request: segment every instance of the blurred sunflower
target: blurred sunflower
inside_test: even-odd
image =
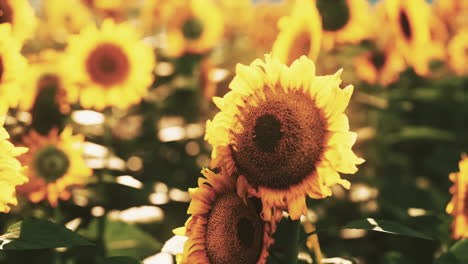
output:
[[[235,183],[232,178],[222,174],[216,174],[205,168],[202,172],[206,178],[198,178],[198,188],[190,189],[192,200],[187,211],[191,216],[184,226],[173,231],[177,234],[189,237],[184,246],[184,253],[177,256],[177,262],[181,264],[207,263],[216,264],[220,263],[243,264],[264,264],[268,255],[268,248],[273,242],[271,236],[275,229],[275,223],[262,221],[256,204],[250,199],[244,201],[236,194]]]
[[[320,17],[316,8],[314,5],[312,0],[297,0],[293,8],[291,15],[281,19],[279,23],[280,32],[273,46],[272,53],[273,55],[278,57],[283,63],[290,64],[301,56],[305,55],[314,61],[317,57],[320,49],[322,33],[322,29]]]
[[[243,31],[247,27],[250,20],[253,14],[253,5],[251,0],[215,0],[216,4],[219,6],[224,18],[225,22],[225,33],[230,36],[234,36],[236,32]]]
[[[423,0],[414,0],[410,1],[402,0],[398,0],[390,1],[388,0],[385,2],[387,11],[396,39],[397,48],[402,54],[408,64],[412,66],[415,71],[419,75],[426,75],[429,70],[428,63],[429,65],[430,55],[427,48],[430,44],[430,11],[428,3]]]
[[[450,188],[450,193],[452,194],[452,198],[446,208],[447,213],[452,215],[454,218],[452,224],[452,237],[455,239],[459,239],[468,237],[468,157],[463,153],[459,166],[460,171],[455,173],[451,173],[449,176],[450,180],[455,184]]]
[[[18,38],[19,40],[23,40],[31,36],[37,24],[37,20],[35,16],[34,11],[28,0],[0,0],[0,24],[10,23],[12,27],[12,32],[14,37]]]
[[[0,24],[0,95],[0,104],[8,106],[16,107],[18,103],[20,93],[18,93],[21,82],[21,78],[27,66],[27,61],[21,54],[22,43],[11,35],[11,24]]]
[[[444,61],[446,54],[446,47],[450,36],[447,27],[439,17],[433,14],[432,14],[430,18],[430,43],[429,47],[431,51],[428,51],[430,59]]]
[[[255,4],[253,13],[247,29],[249,39],[253,44],[252,46],[266,52],[270,51],[274,42],[277,37],[279,32],[278,23],[281,17],[288,15],[292,7],[292,1],[288,0],[284,0],[280,2],[262,1]]]
[[[435,15],[439,17],[450,29],[453,33],[459,30],[458,29],[468,25],[468,1],[462,0],[436,0],[432,5]]]
[[[175,5],[170,3],[170,1],[166,0],[144,0],[143,5],[141,9],[140,15],[143,26],[145,32],[154,34],[157,29],[167,22],[169,18],[169,14],[171,13],[170,8]]]
[[[86,108],[95,108],[100,111],[107,106],[115,106],[124,108],[139,102],[146,93],[148,88],[152,84],[154,77],[152,73],[155,65],[155,57],[151,48],[140,41],[137,32],[128,24],[116,24],[111,20],[104,20],[99,31],[93,26],[89,26],[78,35],[72,37],[67,48],[66,70],[64,79],[67,90],[70,85],[77,85],[80,93],[66,93],[70,101],[75,101],[79,98],[81,105]]]
[[[460,75],[464,75],[468,74],[468,29],[464,29],[466,30],[461,31],[450,40],[448,47],[448,64],[456,74]]]
[[[322,19],[323,37],[323,46],[326,50],[330,50],[334,45],[336,43],[351,43],[355,44],[366,38],[369,34],[369,19],[370,15],[369,10],[369,3],[365,0],[338,0],[334,1],[326,0],[315,0],[317,8]]]
[[[64,115],[70,111],[70,106],[67,100],[67,90],[65,89],[64,82],[62,79],[61,68],[61,54],[54,50],[47,49],[42,51],[37,55],[29,57],[29,66],[27,70],[27,81],[23,82],[23,86],[24,88],[20,102],[20,106],[23,110],[28,111],[33,107],[37,97],[41,92],[50,93],[48,92],[55,94],[55,101],[59,107],[60,110]],[[69,90],[75,88],[75,90],[68,92],[77,94],[76,87],[72,85]]]
[[[289,68],[276,58],[266,54],[264,62],[258,59],[249,66],[238,64],[236,71],[237,75],[230,84],[231,91],[222,98],[214,98],[214,102],[221,110],[212,121],[208,121],[205,138],[213,147],[211,167],[225,169],[229,175],[239,175],[237,188],[251,195],[260,197],[263,203],[263,216],[265,220],[270,220],[272,208],[287,209],[292,219],[297,219],[306,212],[305,195],[318,199],[331,195],[331,185],[340,184],[348,189],[350,182],[340,178],[339,173],[355,173],[357,169],[356,164],[362,164],[364,160],[356,156],[351,149],[356,139],[356,134],[349,131],[348,118],[343,112],[348,104],[354,88],[350,85],[343,89],[339,88],[341,70],[334,75],[322,76],[315,76],[315,67],[313,62],[304,56],[294,62]]]
[[[117,22],[122,22],[126,20],[127,14],[131,9],[137,5],[137,0],[94,0],[90,1],[88,0],[89,4],[88,4],[97,16],[102,19],[112,19]]]
[[[375,50],[367,52],[357,57],[354,62],[354,66],[358,77],[365,82],[372,84],[376,84],[378,83],[384,86],[388,85],[398,79],[401,72],[405,70],[406,65],[400,54],[393,48],[390,47],[382,50]]]
[[[22,173],[24,169],[16,157],[27,152],[27,148],[16,147],[8,141],[9,135],[3,126],[7,109],[2,104],[0,111],[0,158],[1,162],[0,173],[0,212],[5,213],[10,212],[10,205],[17,205],[17,201],[15,191],[15,187],[28,181],[28,178]]]
[[[223,18],[219,9],[212,0],[191,0],[187,3],[183,2],[174,3],[175,7],[171,8],[171,18],[168,23],[167,34],[167,41],[166,52],[168,56],[174,57],[178,57],[186,52],[191,53],[203,53],[207,52],[220,42],[223,35],[224,25]]]
[[[69,34],[75,34],[80,32],[84,27],[90,23],[94,23],[91,12],[81,1],[77,0],[64,1],[62,0],[44,0],[42,4],[42,8],[45,21],[46,33],[52,34],[54,38],[60,41],[64,41]]]
[[[52,129],[47,136],[42,136],[35,131],[31,131],[23,137],[22,144],[30,149],[28,153],[18,158],[24,165],[28,166],[27,173],[29,182],[17,188],[18,193],[28,196],[29,200],[35,203],[47,199],[51,206],[56,207],[59,199],[64,200],[68,200],[71,196],[71,188],[75,186],[84,184],[88,177],[92,176],[92,170],[85,165],[83,158],[83,150],[84,136],[80,135],[72,135],[72,129],[68,126],[59,136],[58,129]]]

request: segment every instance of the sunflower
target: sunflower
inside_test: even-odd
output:
[[[182,2],[174,3],[175,6],[171,9],[171,18],[167,26],[167,45],[166,52],[168,56],[175,57],[179,57],[185,52],[198,54],[207,52],[220,42],[223,35],[224,25],[223,18],[219,9],[212,0],[189,0],[188,3]]]
[[[63,41],[70,34],[75,34],[80,32],[84,27],[90,23],[94,23],[91,12],[81,1],[77,0],[66,1],[60,0],[45,0],[42,7],[47,32],[57,39]]]
[[[365,0],[338,0],[334,1],[326,0],[315,0],[317,8],[322,19],[323,37],[323,43],[326,50],[332,49],[335,43],[351,43],[355,44],[366,38],[369,34],[369,3]]]
[[[21,54],[22,43],[11,35],[11,26],[8,24],[0,24],[0,95],[0,104],[3,105],[15,107],[18,103],[19,95],[18,91],[21,84],[22,75],[27,66],[27,61]]]
[[[141,10],[140,14],[143,25],[145,32],[154,34],[157,29],[163,26],[163,24],[169,21],[169,14],[171,13],[170,8],[175,5],[169,3],[171,2],[167,0],[144,0]]]
[[[279,32],[278,23],[281,18],[289,14],[292,7],[292,1],[284,0],[280,2],[262,1],[255,4],[253,13],[247,29],[248,37],[253,44],[254,47],[264,51],[270,51],[274,42],[277,37]]]
[[[316,8],[311,0],[297,0],[293,8],[291,15],[281,19],[279,23],[280,32],[274,44],[272,51],[273,55],[277,56],[281,61],[289,65],[301,56],[305,55],[314,60],[317,58],[320,48],[322,34],[320,17]]]
[[[216,0],[217,5],[219,6],[222,12],[223,16],[225,20],[225,32],[227,36],[235,37],[235,33],[245,30],[248,26],[248,24],[252,17],[253,13],[253,5],[251,0]]]
[[[27,148],[16,147],[8,141],[9,135],[3,126],[5,119],[6,109],[3,104],[0,110],[0,161],[1,159],[0,176],[0,212],[7,213],[10,209],[10,205],[17,205],[17,201],[15,191],[15,187],[28,181],[27,177],[22,174],[23,168],[16,157],[26,152]]]
[[[140,101],[154,79],[152,72],[155,64],[155,57],[151,48],[140,41],[138,35],[129,24],[116,24],[111,20],[106,20],[102,23],[101,30],[97,30],[94,26],[87,27],[78,35],[71,38],[67,51],[66,70],[64,80],[71,83],[65,85],[77,85],[80,89],[79,94],[67,94],[71,102],[78,99],[83,107],[101,110],[107,106],[127,107]]]
[[[364,160],[356,156],[351,149],[356,139],[356,134],[349,131],[348,118],[343,112],[349,101],[354,88],[350,85],[343,89],[339,88],[341,70],[334,75],[324,76],[315,76],[315,67],[313,62],[304,56],[294,62],[289,68],[276,58],[266,54],[264,62],[258,59],[248,66],[238,64],[235,77],[230,85],[231,90],[222,98],[214,98],[214,102],[221,110],[212,121],[208,121],[205,138],[213,147],[211,167],[225,169],[229,175],[239,175],[237,182],[239,190],[254,196],[260,197],[263,203],[263,216],[265,220],[270,220],[272,208],[287,209],[292,219],[297,219],[306,212],[305,195],[318,199],[331,195],[331,186],[339,183],[348,189],[350,182],[340,178],[338,172],[354,174],[357,170],[356,164],[361,164]]]
[[[429,47],[430,51],[428,51],[431,60],[437,60],[444,61],[446,54],[446,48],[449,37],[448,29],[444,22],[436,15],[432,14],[430,18],[430,43]]]
[[[454,219],[452,223],[452,237],[455,239],[459,239],[468,237],[468,170],[468,158],[466,154],[462,154],[462,159],[459,163],[459,167],[460,171],[455,173],[451,173],[449,176],[450,180],[455,184],[450,188],[450,193],[452,194],[452,198],[448,205],[446,209],[447,213],[452,215]]]
[[[389,47],[388,48],[380,50],[379,49],[367,52],[357,57],[354,62],[354,66],[358,77],[364,81],[371,84],[376,84],[378,83],[385,86],[395,81],[399,78],[399,74],[407,67],[401,55],[393,48]]]
[[[203,263],[210,264],[226,263],[239,264],[264,264],[268,255],[268,248],[273,242],[271,235],[275,230],[275,222],[265,222],[261,219],[259,210],[256,203],[251,199],[243,200],[236,194],[234,178],[215,173],[205,168],[202,172],[206,178],[198,178],[198,188],[190,189],[192,200],[187,212],[191,215],[184,227],[173,230],[177,234],[189,237],[184,246],[184,253],[177,257],[177,263],[199,264]]]
[[[412,66],[415,71],[418,75],[423,75],[427,74],[429,70],[428,66],[430,58],[427,48],[430,44],[430,12],[429,5],[423,0],[414,0],[410,1],[402,0],[396,0],[394,1],[386,1],[386,8],[396,39],[397,48],[400,50],[407,63]]]
[[[28,0],[0,0],[0,24],[4,24],[9,23],[12,27],[12,32],[14,36],[20,40],[23,40],[31,36],[37,24],[37,21],[35,16],[34,11]]]
[[[464,75],[468,74],[468,29],[464,29],[466,30],[461,31],[450,40],[448,47],[448,63],[455,73],[459,75]]]
[[[72,135],[72,129],[68,126],[59,136],[58,129],[52,129],[47,136],[42,136],[34,131],[30,131],[28,135],[24,136],[22,140],[22,144],[30,149],[28,153],[18,158],[24,165],[28,166],[27,175],[29,179],[29,183],[19,186],[17,190],[20,194],[27,195],[30,200],[35,203],[47,199],[51,206],[56,207],[59,199],[64,200],[68,200],[71,196],[70,189],[75,186],[84,184],[88,177],[92,176],[92,170],[87,167],[82,156],[83,150],[84,136],[80,135]]]
[[[47,49],[42,51],[37,56],[31,56],[29,62],[29,66],[27,70],[27,80],[29,81],[23,83],[23,93],[20,102],[20,106],[23,110],[27,111],[31,110],[35,103],[37,96],[42,92],[50,92],[56,94],[55,101],[59,107],[60,110],[64,115],[70,111],[70,105],[67,99],[67,90],[65,89],[64,82],[62,79],[61,67],[61,54],[54,50]],[[78,93],[74,90],[69,93]],[[71,86],[69,90],[77,87]]]
[[[462,0],[437,0],[432,4],[434,12],[452,31],[456,31],[460,28],[464,27],[468,25],[468,1]]]

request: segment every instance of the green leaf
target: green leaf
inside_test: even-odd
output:
[[[430,127],[422,126],[407,126],[402,128],[399,132],[391,135],[388,135],[387,140],[390,143],[395,143],[410,140],[432,140],[451,141],[455,141],[455,135],[450,132]]]
[[[288,218],[283,218],[279,224],[277,230],[273,235],[274,240],[274,244],[269,248],[269,256],[266,264],[279,264],[286,263],[293,264],[297,263],[298,259],[297,260],[299,243],[300,220],[294,221]]]
[[[107,219],[104,238],[105,239],[106,251],[109,256],[127,256],[141,259],[161,250],[162,244],[138,226],[134,224],[129,224],[124,222]],[[93,237],[97,232],[98,224],[97,220],[93,220],[87,229],[81,229],[80,233],[87,237]]]
[[[468,263],[468,239],[464,239],[455,243],[447,252],[443,254],[437,259],[435,263],[438,264],[457,264]]]
[[[27,219],[17,223],[9,227],[7,231],[4,235],[0,236],[1,246],[2,249],[11,250],[46,249],[62,247],[85,246],[91,246],[93,244],[72,231],[61,225],[42,219]]]
[[[118,256],[114,257],[106,258],[103,263],[104,264],[140,264],[141,262],[131,257],[123,256]]]
[[[342,228],[349,229],[362,229],[372,231],[383,232],[392,234],[412,237],[430,240],[434,240],[433,238],[426,234],[403,225],[398,223],[387,220],[379,220],[371,218],[363,219],[353,221]]]

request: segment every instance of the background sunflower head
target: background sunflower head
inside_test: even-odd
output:
[[[34,203],[47,200],[51,206],[56,207],[58,204],[58,200],[68,200],[71,196],[71,188],[78,185],[83,185],[92,174],[92,170],[85,165],[83,157],[84,137],[81,135],[72,135],[72,129],[68,126],[59,134],[57,129],[51,130],[47,136],[43,136],[34,131],[30,131],[29,134],[24,136],[21,143],[23,146],[27,146],[30,150],[27,154],[20,157],[20,162],[28,167],[27,174],[30,182],[18,187],[18,192],[26,196]]]

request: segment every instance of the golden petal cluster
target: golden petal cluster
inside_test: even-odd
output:
[[[142,42],[138,33],[129,23],[116,24],[111,20],[105,20],[99,30],[94,26],[88,26],[78,35],[72,36],[66,51],[67,56],[63,63],[65,71],[63,80],[67,82],[66,86],[77,86],[68,90],[67,95],[69,101],[79,101],[84,108],[93,108],[101,110],[108,106],[115,106],[124,108],[140,102],[154,80],[153,70],[155,65],[155,55],[151,47]]]
[[[376,84],[378,83],[385,86],[397,81],[401,72],[405,70],[406,65],[404,60],[398,51],[390,46],[382,50],[375,50],[367,52],[355,58],[354,65],[357,76],[362,80],[370,84]]]
[[[69,34],[77,34],[90,23],[94,23],[92,16],[91,10],[79,0],[71,0],[67,1],[59,0],[44,0],[42,3],[42,10],[44,18],[44,23],[40,29],[40,31],[45,30],[44,34],[48,34],[56,40],[60,42],[65,42]]]
[[[0,95],[1,93],[0,104],[8,106],[15,107],[18,105],[20,92],[18,93],[22,82],[22,78],[27,66],[27,60],[21,55],[22,42],[12,36],[10,24],[0,24]]]
[[[76,89],[76,86],[65,87],[65,81],[63,80],[62,65],[63,53],[50,49],[45,49],[38,54],[29,57],[29,65],[22,86],[23,88],[23,92],[21,96],[20,105],[19,105],[22,110],[29,111],[33,108],[38,95],[42,92],[48,90],[53,89],[56,97],[55,100],[60,110],[64,115],[70,111],[70,102],[67,101],[67,89]],[[77,91],[73,91],[72,93],[77,93]]]
[[[431,12],[429,4],[422,0],[415,0],[411,1],[401,0],[397,0],[393,1],[385,1],[387,13],[395,37],[397,48],[401,53],[405,60],[414,70],[419,75],[426,75],[429,71],[429,63],[431,56],[427,49],[430,44],[430,18]]]
[[[171,10],[170,19],[167,26],[167,37],[165,51],[168,56],[174,57],[178,57],[185,53],[204,53],[211,50],[217,44],[221,41],[224,31],[224,22],[221,11],[217,5],[211,0],[189,0],[188,3],[182,2],[175,3]]]
[[[319,54],[322,38],[322,28],[320,15],[312,0],[297,0],[295,3],[290,16],[283,17],[279,22],[280,31],[272,49],[272,54],[280,59],[284,63],[288,65],[303,55],[305,55],[314,61]]]
[[[183,227],[174,230],[175,234],[189,237],[184,246],[184,253],[177,256],[177,262],[183,264],[206,264],[229,263],[235,264],[248,263],[262,264],[266,262],[269,247],[273,242],[271,236],[276,228],[275,222],[264,222],[261,218],[254,203],[248,200],[243,200],[237,195],[234,179],[221,173],[217,174],[205,168],[201,173],[205,176],[198,179],[198,188],[189,189],[192,200],[188,209],[188,214],[192,214]]]
[[[0,24],[10,24],[12,28],[12,33],[14,37],[22,41],[28,38],[32,37],[34,31],[37,26],[37,19],[35,15],[34,10],[30,4],[28,0],[0,0]]]
[[[339,87],[341,70],[333,75],[315,76],[315,64],[304,56],[297,60],[289,67],[281,63],[277,58],[266,55],[264,61],[257,59],[250,66],[238,65],[236,71],[237,75],[230,84],[230,91],[222,98],[214,98],[214,102],[222,110],[208,123],[205,138],[213,147],[211,167],[225,170],[228,175],[239,175],[237,182],[239,192],[258,197],[262,200],[263,206],[262,217],[267,220],[272,219],[272,208],[287,209],[292,219],[298,219],[301,214],[306,214],[305,195],[318,199],[331,195],[330,187],[338,183],[349,189],[350,183],[340,177],[339,172],[351,174],[357,171],[356,165],[365,161],[357,157],[351,149],[356,140],[356,133],[349,131],[348,119],[344,111],[348,104],[354,88],[350,85],[343,89]]]
[[[448,45],[448,52],[447,50],[448,55],[447,57],[449,65],[456,74],[460,75],[464,75],[468,74],[468,29],[465,29],[456,34],[450,41]]]
[[[31,202],[38,203],[46,199],[52,207],[56,207],[59,200],[68,200],[71,196],[71,190],[73,187],[85,184],[90,176],[92,176],[92,170],[85,163],[83,158],[84,146],[84,136],[79,134],[73,135],[71,127],[67,127],[59,134],[58,129],[52,129],[47,136],[43,136],[32,130],[28,134],[23,137],[21,144],[31,150],[28,153],[18,158],[22,164],[28,166],[26,173],[29,179],[29,182],[17,188],[19,194],[27,196]]]
[[[460,162],[459,163],[460,172],[451,173],[448,178],[454,183],[450,190],[451,195],[452,193],[452,198],[446,208],[446,213],[453,215],[452,228],[452,237],[455,239],[459,239],[468,237],[468,169],[468,158],[466,154],[463,154]]]
[[[6,109],[3,104],[0,110],[0,158],[1,162],[0,169],[0,212],[6,213],[10,211],[10,205],[17,205],[16,190],[15,191],[16,186],[23,184],[29,180],[23,173],[24,169],[18,160],[17,157],[27,152],[27,148],[19,147],[15,147],[9,140],[9,135],[3,126],[5,119]]]
[[[319,11],[322,20],[323,36],[323,47],[326,51],[331,49],[338,43],[351,43],[356,44],[369,37],[371,20],[370,20],[369,3],[365,0],[341,0],[337,1],[319,0],[314,0]]]

